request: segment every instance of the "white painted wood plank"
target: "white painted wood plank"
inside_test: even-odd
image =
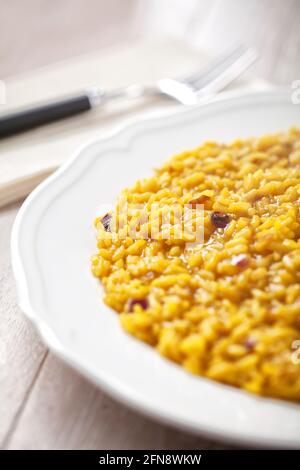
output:
[[[50,354],[47,359],[28,401],[16,430],[8,444],[8,448],[13,449],[175,449],[206,449],[214,446],[209,442],[198,438],[172,429],[143,417],[112,400],[56,358]]]
[[[46,351],[33,328],[25,319],[18,308],[14,281],[11,270],[10,261],[10,251],[9,242],[11,227],[16,214],[17,205],[0,212],[0,448],[24,404],[38,373]]]

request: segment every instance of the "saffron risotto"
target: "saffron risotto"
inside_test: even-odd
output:
[[[209,141],[195,149],[184,152],[170,159],[149,178],[138,181],[131,188],[123,190],[113,211],[96,219],[98,253],[91,260],[93,274],[101,280],[105,293],[105,303],[120,314],[121,323],[126,331],[156,348],[161,354],[184,367],[190,372],[258,394],[291,400],[300,401],[300,356],[295,349],[300,343],[300,130],[293,128],[287,132],[235,141],[228,145]],[[127,201],[127,212],[120,210],[123,201]],[[184,219],[187,227],[182,230]]]

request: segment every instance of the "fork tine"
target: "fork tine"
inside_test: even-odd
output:
[[[198,88],[198,89],[215,79],[222,71],[226,69],[248,50],[242,45],[238,45],[233,48],[229,49],[224,52],[212,62],[208,65],[187,76],[181,80],[190,85]]]
[[[245,71],[257,58],[257,54],[254,48],[250,48],[244,52],[244,53],[228,66],[221,71],[216,77],[204,86],[198,86],[194,85],[194,89],[197,94],[198,98],[202,96],[208,96],[217,93],[223,89]]]

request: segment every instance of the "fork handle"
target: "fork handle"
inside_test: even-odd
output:
[[[0,139],[8,137],[31,129],[75,115],[86,112],[92,109],[92,105],[90,97],[86,94],[82,94],[71,98],[60,100],[15,112],[7,114],[0,118]]]

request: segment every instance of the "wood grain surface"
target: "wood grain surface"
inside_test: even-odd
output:
[[[277,84],[289,86],[292,80],[300,79],[300,2],[296,0],[213,0],[209,1],[185,0],[112,0],[71,0],[42,0],[12,1],[0,0],[1,29],[0,34],[0,79],[52,62],[127,40],[137,40],[142,37],[153,37],[161,34],[182,37],[199,47],[218,51],[224,44],[239,40],[256,46],[262,56],[254,73]],[[16,204],[0,211],[0,447],[14,449],[189,449],[224,448],[221,443],[213,443],[154,422],[141,416],[112,400],[47,351],[31,325],[25,320],[18,307],[15,286],[10,265],[9,240],[12,224],[20,204]]]

